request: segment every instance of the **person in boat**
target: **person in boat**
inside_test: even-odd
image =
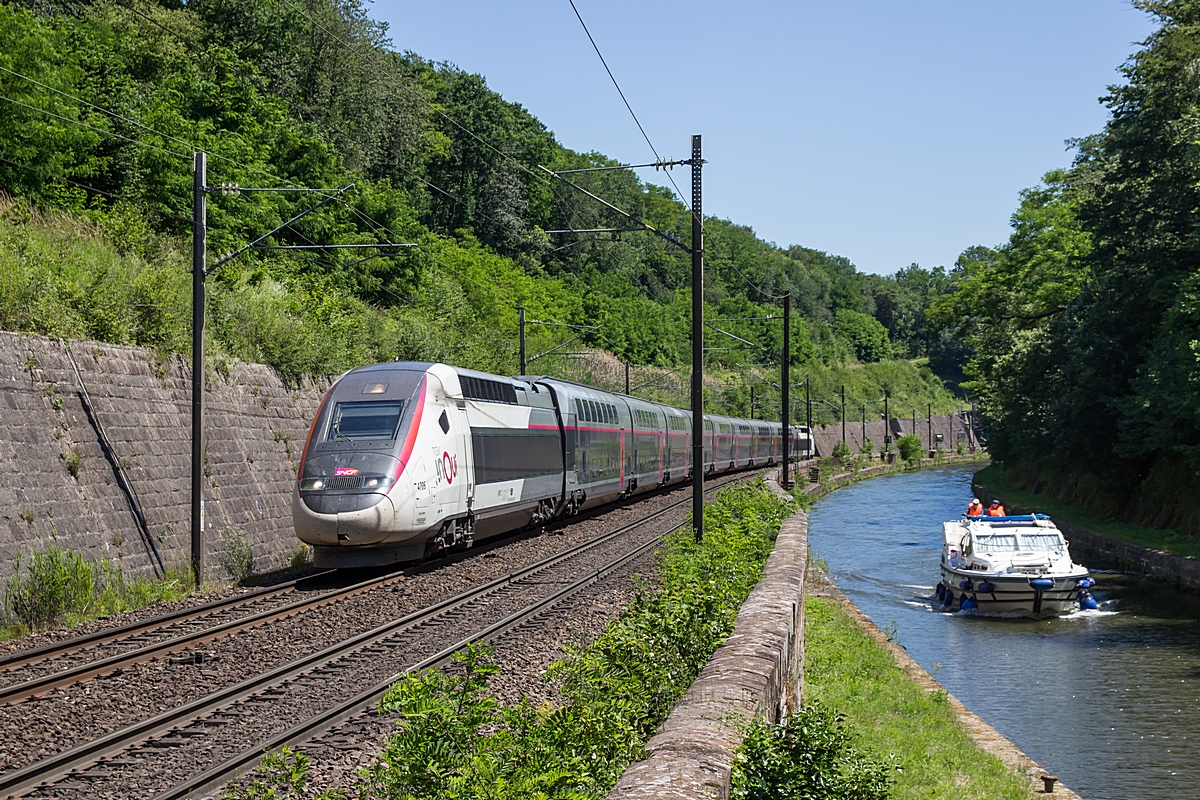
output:
[[[970,503],[967,510],[967,516],[975,517],[984,515],[984,507],[978,498],[973,498]]]
[[[1001,517],[1006,516],[1005,508],[1001,505],[999,500],[994,499],[987,511],[987,516],[992,517]]]

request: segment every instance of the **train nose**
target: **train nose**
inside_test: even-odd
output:
[[[406,527],[402,524],[410,507],[411,488],[408,481],[402,476],[387,495],[383,495],[376,504],[364,508],[340,507],[337,514],[336,533],[338,544],[345,546],[378,544],[395,537],[398,532]],[[360,495],[360,497],[376,498],[381,495]]]
[[[395,509],[391,499],[385,495],[372,494],[344,495],[336,516],[336,535],[339,545],[358,545],[379,543],[388,537],[394,527]]]

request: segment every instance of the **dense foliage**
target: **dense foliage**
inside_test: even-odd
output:
[[[816,704],[810,704],[775,725],[756,720],[749,728],[733,766],[731,797],[735,800],[886,800],[889,796],[889,766],[865,756],[854,743],[850,729],[844,723],[844,718]]]
[[[600,237],[547,232],[628,226],[625,220],[543,174],[538,165],[560,169],[617,164],[599,153],[578,153],[562,147],[532,113],[489,90],[482,77],[392,49],[385,26],[370,19],[362,0],[191,0],[25,0],[0,4],[0,189],[9,196],[0,225],[0,325],[6,329],[103,339],[187,352],[192,151],[207,151],[209,186],[338,188],[354,184],[342,199],[289,226],[267,243],[277,245],[414,243],[410,250],[258,251],[239,257],[210,278],[211,350],[215,358],[265,361],[292,378],[391,358],[441,360],[499,372],[517,372],[517,307],[534,320],[597,327],[580,344],[637,364],[677,370],[689,362],[690,259],[663,239],[639,233]],[[911,267],[891,279],[862,275],[847,260],[798,246],[784,249],[762,241],[746,226],[708,218],[706,228],[708,314],[750,346],[713,352],[713,408],[749,413],[748,380],[779,407],[773,365],[783,337],[778,320],[730,320],[777,316],[779,294],[790,289],[798,310],[791,335],[793,363],[816,380],[861,361],[927,358],[940,374],[953,376],[964,354],[932,334],[922,310],[943,285],[944,272]],[[209,256],[231,251],[313,204],[315,195],[293,191],[208,194]],[[574,174],[577,182],[658,227],[690,235],[689,211],[669,190],[641,182],[630,170]],[[926,366],[901,360],[848,386],[852,406],[884,395],[949,410],[954,402]],[[534,325],[529,328],[531,355],[566,340],[563,329]],[[537,369],[595,379],[575,355],[539,362]],[[739,341],[709,329],[710,347],[740,347]],[[673,399],[686,398],[686,382],[676,380]]]
[[[73,625],[103,616],[139,609],[156,603],[180,598],[190,590],[190,573],[186,570],[170,570],[163,580],[153,580],[143,577],[127,578],[119,567],[105,559],[98,562],[90,562],[77,553],[62,550],[52,543],[45,550],[28,556],[18,556],[12,565],[11,575],[5,581],[2,595],[3,605],[0,609],[0,641],[60,625]]]
[[[1030,486],[1127,518],[1200,534],[1200,517],[1193,499],[1200,482],[1200,234],[1200,76],[1194,68],[1200,53],[1200,3],[1195,0],[1139,0],[1134,5],[1156,16],[1161,26],[1122,68],[1127,84],[1112,87],[1104,99],[1112,114],[1104,132],[1078,142],[1078,155],[1072,168],[1048,173],[1041,185],[1023,193],[1009,242],[997,249],[975,248],[963,254],[952,276],[952,288],[933,303],[932,314],[950,327],[958,327],[975,352],[967,371],[987,422],[990,450]]]

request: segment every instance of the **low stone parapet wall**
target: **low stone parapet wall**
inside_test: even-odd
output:
[[[776,721],[785,707],[797,707],[803,659],[803,592],[808,551],[806,514],[799,511],[784,522],[762,577],[740,609],[734,629],[645,748],[649,757],[631,765],[608,796],[611,800],[729,798],[732,762],[747,723],[759,716]],[[771,477],[767,485],[778,494],[788,497]]]

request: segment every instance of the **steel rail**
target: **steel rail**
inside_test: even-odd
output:
[[[34,648],[14,652],[0,657],[0,670],[9,670],[41,661],[65,651],[88,649],[136,634],[174,624],[248,602],[266,598],[292,588],[298,581],[294,580],[274,586],[262,588],[242,594],[216,600],[197,606],[186,608],[112,628],[106,628],[84,635],[54,642]]]
[[[175,654],[232,633],[267,624],[355,596],[402,578],[398,573],[373,578],[314,597],[302,598],[284,605],[160,642],[86,663],[58,672],[0,688],[0,703],[14,704],[126,667]]]
[[[155,800],[182,800],[216,788],[235,778],[267,753],[281,747],[299,744],[358,715],[371,710],[394,683],[405,674],[444,665],[450,661],[454,653],[475,642],[490,641],[601,579],[652,547],[661,543],[662,537],[683,527],[687,523],[679,523],[570,584],[454,644],[338,705],[310,718],[254,747],[171,789],[155,796]]]
[[[371,630],[351,637],[327,648],[159,714],[101,737],[53,755],[9,773],[0,775],[0,796],[17,797],[104,758],[124,751],[134,744],[177,729],[182,722],[200,719],[222,707],[252,697],[276,684],[291,680],[387,638],[440,617],[452,610],[591,549],[691,502],[688,497],[520,569]],[[656,536],[646,546],[658,541]]]

